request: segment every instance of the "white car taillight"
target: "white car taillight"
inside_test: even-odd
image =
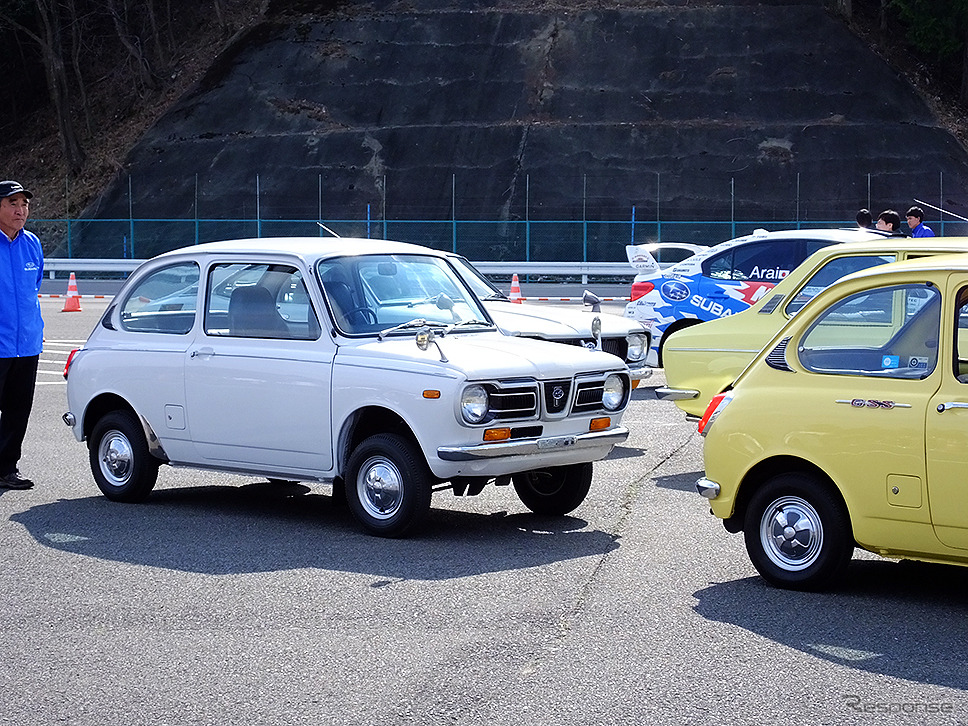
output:
[[[68,377],[69,369],[74,357],[78,353],[80,349],[73,349],[70,353],[65,364],[63,372],[63,376],[66,380]]]

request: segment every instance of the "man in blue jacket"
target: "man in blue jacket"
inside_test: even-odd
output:
[[[930,237],[934,237],[935,235],[932,229],[923,223],[924,212],[919,206],[912,206],[906,213],[907,224],[911,230],[911,236],[915,238]]]
[[[18,466],[32,404],[39,358],[43,342],[43,322],[38,298],[44,263],[41,245],[36,235],[24,229],[29,212],[29,201],[33,195],[15,180],[0,181],[0,312],[0,425],[0,488],[29,489],[34,483],[20,474]]]

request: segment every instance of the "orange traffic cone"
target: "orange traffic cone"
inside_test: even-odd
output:
[[[81,312],[80,299],[77,288],[76,282],[75,273],[71,272],[70,275],[66,301],[64,307],[61,312]]]
[[[522,304],[522,296],[518,276],[515,272],[512,277],[509,300],[513,303]]]

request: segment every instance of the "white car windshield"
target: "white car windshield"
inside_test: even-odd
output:
[[[413,331],[406,324],[416,320],[432,326],[446,326],[463,325],[470,329],[477,320],[484,326],[490,326],[487,315],[461,280],[446,261],[435,256],[417,255],[384,254],[339,257],[319,261],[317,269],[334,322],[341,331],[348,334],[375,334],[400,325],[402,334]]]

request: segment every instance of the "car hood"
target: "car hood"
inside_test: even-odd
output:
[[[467,379],[529,377],[542,378],[569,378],[578,373],[608,370],[623,371],[627,368],[622,360],[611,354],[576,346],[568,346],[534,339],[511,337],[498,332],[489,333],[453,334],[437,338],[424,352],[418,348],[412,335],[388,338],[381,341],[372,339],[341,345],[337,354],[337,363],[371,368],[375,367],[404,371],[450,375]]]
[[[591,338],[591,322],[596,315],[601,319],[603,337],[623,337],[630,333],[642,333],[645,329],[640,325],[620,316],[608,313],[595,313],[583,310],[572,310],[560,307],[548,308],[538,306],[498,301],[485,301],[484,305],[500,329],[508,335],[549,339],[582,337]]]

